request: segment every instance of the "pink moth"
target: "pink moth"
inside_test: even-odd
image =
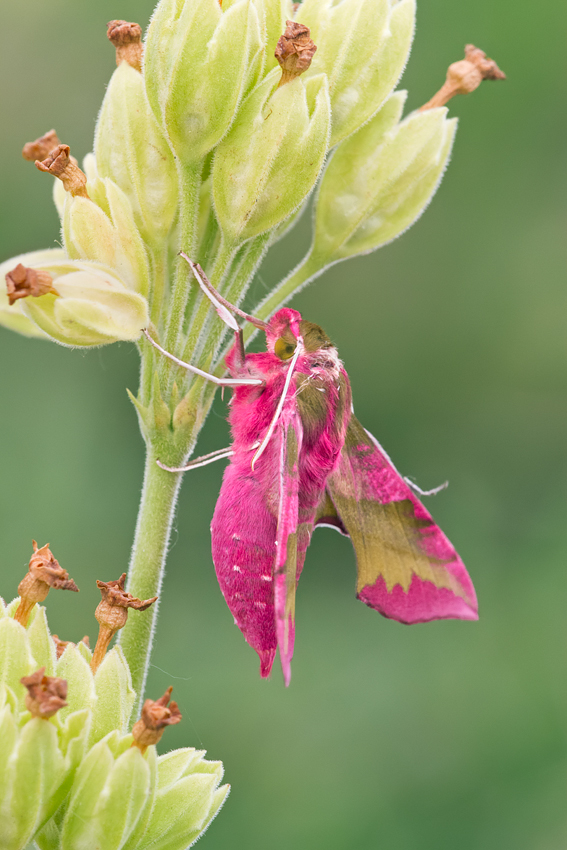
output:
[[[265,324],[230,305],[213,288],[198,265],[188,260],[201,287],[223,320],[236,332],[236,340],[225,361],[232,378],[216,378],[174,358],[147,335],[154,346],[181,366],[234,390],[229,417],[233,439],[232,447],[192,461],[184,470],[230,456],[212,522],[212,555],[220,588],[242,634],[259,655],[261,676],[269,676],[278,647],[285,683],[289,683],[295,631],[295,593],[314,526],[330,525],[351,538],[357,559],[357,597],[386,617],[408,624],[447,618],[478,619],[475,590],[459,555],[374,437],[365,430],[353,415],[349,379],[333,345],[321,327],[306,321],[294,309],[282,308]],[[267,351],[245,354],[240,329],[230,310],[266,332]]]

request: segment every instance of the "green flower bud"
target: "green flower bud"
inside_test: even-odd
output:
[[[120,647],[116,646],[106,654],[94,677],[94,682],[96,697],[92,718],[91,743],[98,741],[113,730],[119,730],[122,734],[126,731],[136,695],[132,687],[130,671]]]
[[[297,10],[297,19],[312,28],[312,36],[318,48],[311,69],[311,73],[327,72],[332,109],[331,147],[361,127],[380,107],[395,86],[405,66],[410,50],[415,20],[415,0],[343,0],[335,5],[329,0],[317,4],[308,1]]]
[[[330,122],[330,109],[326,76],[320,75],[304,81],[298,77],[273,90],[281,73],[276,68],[260,83],[243,104],[237,121],[217,149],[213,167],[213,195],[216,213],[224,233],[231,242],[242,241],[271,229],[285,219],[298,208],[314,186],[326,156]]]
[[[377,115],[354,135],[340,144],[330,161],[322,178],[316,209],[313,255],[326,264],[374,250],[398,236],[418,218],[435,192],[448,161],[456,127],[456,119],[447,119],[445,108],[432,109],[425,112],[414,112],[398,124],[405,99],[405,92],[399,92],[391,96]]]
[[[63,850],[78,850],[95,847],[99,850],[121,850],[135,830],[150,796],[150,769],[146,760],[137,748],[131,746],[131,735],[121,740],[117,732],[113,732],[93,746],[83,761],[76,773],[61,830],[59,847]]]
[[[148,320],[146,300],[140,295],[127,289],[122,282],[113,272],[95,263],[60,260],[58,252],[51,262],[43,255],[40,264],[34,264],[30,271],[38,270],[50,277],[54,291],[37,297],[29,296],[21,299],[23,313],[53,339],[65,345],[81,347],[106,344],[119,340],[136,340]],[[27,260],[29,256],[20,258]]]
[[[183,161],[196,162],[215,146],[226,133],[233,120],[240,101],[249,83],[250,70],[257,71],[257,59],[262,50],[262,35],[255,5],[251,0],[241,0],[222,10],[218,0],[161,0],[148,29],[144,60],[144,77],[148,99],[158,121],[166,131],[174,151]]]
[[[97,178],[88,184],[89,197],[73,196],[67,192],[63,218],[63,237],[68,256],[72,259],[98,262],[113,269],[130,289],[147,297],[149,270],[145,246],[135,222],[131,204],[126,195],[112,180]]]
[[[111,78],[100,112],[95,135],[95,147],[96,163],[100,176],[110,178],[127,196],[132,206],[135,222],[145,240],[151,244],[158,243],[166,239],[176,213],[178,200],[176,167],[170,148],[157,123],[147,100],[142,75],[128,64],[123,61]]]
[[[277,61],[274,54],[277,43],[286,26],[286,21],[293,16],[293,10],[291,0],[254,0],[258,14],[264,38],[263,39],[265,45],[263,71],[264,75],[277,66]],[[222,7],[225,7],[226,0]]]

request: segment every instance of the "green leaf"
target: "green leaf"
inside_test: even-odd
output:
[[[57,662],[55,675],[66,680],[68,685],[67,707],[61,709],[58,713],[60,719],[64,720],[70,715],[82,709],[90,709],[94,706],[96,698],[94,679],[92,672],[79,647],[70,644]]]
[[[26,691],[20,680],[23,676],[29,675],[33,670],[37,669],[30,648],[26,630],[18,623],[10,618],[3,618],[0,622],[0,680],[10,687],[16,695],[23,710]]]
[[[216,786],[216,777],[206,774],[195,774],[183,778],[167,789],[157,794],[148,827],[139,849],[151,848],[157,850],[168,846],[168,842],[181,839],[189,833],[202,830],[210,811]]]
[[[90,850],[97,847],[97,820],[96,815],[100,795],[104,788],[114,764],[114,759],[106,741],[102,740],[93,747],[82,762],[76,773],[66,814],[61,829],[61,850]]]
[[[103,850],[120,850],[135,828],[150,795],[150,771],[145,759],[137,747],[131,747],[117,759],[100,796],[96,812],[96,839],[94,846]]]
[[[193,748],[184,748],[171,751],[164,755],[159,757],[157,761],[158,779],[158,789],[162,790],[172,785],[182,777],[192,764],[193,765],[205,751],[198,751]]]

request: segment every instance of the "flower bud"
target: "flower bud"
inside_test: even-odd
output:
[[[215,208],[222,230],[230,241],[244,240],[273,228],[298,208],[315,184],[326,155],[330,123],[330,109],[326,76],[322,75],[308,79],[297,78],[273,91],[280,74],[277,68],[269,74],[248,97],[241,108],[238,120],[216,150],[213,171],[213,193]]]
[[[147,100],[142,76],[124,61],[114,73],[109,83],[99,116],[95,136],[95,148],[96,162],[100,176],[110,178],[127,196],[131,204],[135,221],[144,239],[151,244],[158,244],[166,239],[177,211],[178,198],[176,166],[170,148],[158,125]]]
[[[396,85],[406,63],[413,35],[415,18],[415,0],[401,0],[395,4],[387,0],[347,0],[334,4],[328,0],[324,0],[316,11],[312,3],[303,11],[304,3],[298,9],[297,16],[302,22],[315,27],[313,36],[319,48],[312,64],[312,73],[324,72],[328,74],[332,114],[331,147],[358,129],[377,111]]]
[[[134,725],[132,732],[134,743],[143,753],[147,750],[148,746],[155,745],[160,741],[166,726],[178,724],[183,719],[177,704],[174,700],[169,704],[170,698],[173,689],[171,685],[162,697],[155,701],[149,699],[145,700],[140,718]]]
[[[60,850],[78,850],[82,848],[97,848],[101,850],[120,850],[124,848],[143,814],[150,796],[151,778],[149,765],[137,748],[122,749],[124,743],[114,731],[94,746],[82,761],[76,773],[61,828],[60,841]]]
[[[32,716],[42,719],[48,719],[58,712],[62,708],[68,705],[66,701],[67,693],[67,681],[57,677],[46,676],[44,666],[32,674],[21,678],[21,682],[28,691],[26,698],[26,706]]]
[[[123,63],[127,64],[138,72],[141,72],[142,64],[143,47],[141,42],[142,38],[142,31],[139,24],[122,20],[112,20],[107,25],[107,36],[116,49],[116,63],[119,67]]]
[[[115,581],[105,582],[97,580],[97,586],[101,591],[102,599],[95,612],[95,616],[99,624],[99,634],[93,655],[91,666],[94,673],[98,669],[105,655],[109,645],[116,632],[125,626],[128,618],[128,609],[134,609],[140,611],[145,611],[157,600],[158,596],[142,601],[124,590],[127,573],[123,573],[119,579]]]
[[[398,124],[405,98],[405,91],[392,95],[377,115],[354,135],[340,144],[330,161],[322,179],[316,207],[313,255],[325,264],[373,250],[397,237],[418,218],[436,190],[448,160],[456,127],[456,119],[448,120],[444,108],[411,114]]]
[[[135,222],[131,204],[126,195],[111,179],[96,179],[89,183],[90,198],[66,196],[63,219],[63,234],[66,251],[71,259],[92,261],[104,264],[114,270],[124,283],[132,290],[146,297],[148,292],[149,267],[145,247]]]
[[[11,258],[0,264],[0,325],[27,336],[48,339],[47,335],[26,316],[23,310],[24,299],[18,299],[10,306],[8,295],[6,277],[18,264],[35,267],[40,266],[43,260],[48,259],[64,260],[66,256],[62,249],[48,249],[44,251],[37,251]]]
[[[248,86],[250,71],[255,68],[263,47],[258,15],[253,0],[240,0],[224,10],[217,0],[161,0],[148,28],[144,64],[144,77],[148,98],[157,120],[165,131],[176,154],[185,162],[197,162],[220,141],[230,127],[243,94]]]
[[[260,23],[260,27],[264,37],[263,76],[276,67],[278,63],[274,52],[278,41],[285,29],[287,18],[291,17],[292,5],[288,0],[254,0]]]
[[[109,270],[94,263],[65,261],[52,263],[43,261],[40,268],[52,276],[53,286],[58,295],[49,294],[36,298],[30,297],[19,301],[26,315],[51,338],[65,345],[82,347],[106,344],[119,340],[136,340],[148,322],[147,301],[136,293],[131,291]]]
[[[454,96],[460,94],[468,94],[477,89],[483,80],[504,80],[506,77],[494,60],[489,59],[483,51],[471,44],[465,46],[465,59],[451,64],[448,70],[446,80],[442,87],[431,100],[421,107],[421,111],[444,105]]]
[[[28,572],[17,588],[20,599],[20,603],[16,612],[14,619],[25,627],[28,623],[29,617],[32,609],[36,603],[44,601],[51,588],[70,590],[75,592],[79,590],[74,581],[70,579],[67,571],[62,569],[49,548],[49,543],[39,549],[35,540],[32,540],[34,554],[30,558]],[[21,264],[16,268],[24,268]]]

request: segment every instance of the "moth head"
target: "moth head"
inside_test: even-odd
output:
[[[292,357],[295,352],[297,344],[297,340],[301,337],[300,325],[302,321],[301,314],[296,311],[289,308],[284,308],[275,313],[270,320],[266,329],[267,345],[267,350],[275,353],[277,357],[283,361],[288,360]]]

